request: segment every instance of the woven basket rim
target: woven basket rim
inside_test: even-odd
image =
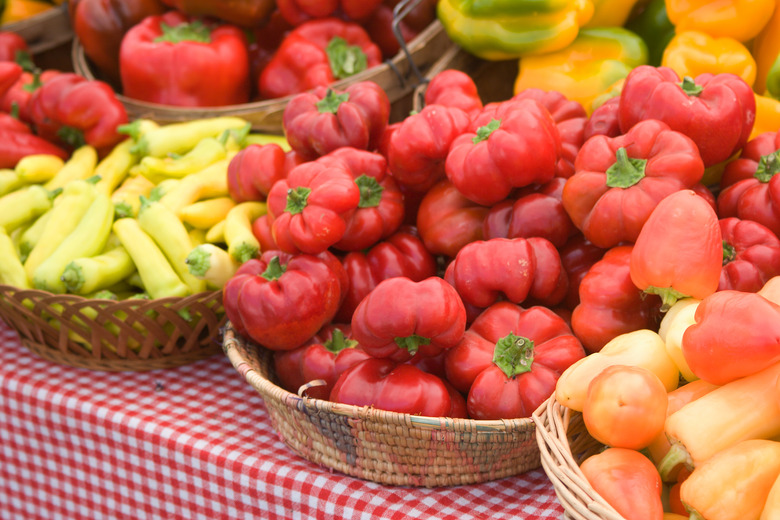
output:
[[[248,339],[242,337],[228,320],[223,331],[223,349],[233,365],[247,380],[250,384],[263,394],[275,394],[288,406],[296,407],[301,406],[316,407],[318,410],[352,418],[365,419],[369,417],[380,421],[383,416],[393,418],[393,423],[401,423],[417,428],[453,429],[457,431],[496,432],[512,430],[521,427],[526,428],[533,423],[531,416],[527,418],[489,420],[480,420],[464,418],[436,417],[378,410],[369,406],[359,406],[333,402],[327,400],[297,395],[281,387],[254,369],[241,353],[234,343],[259,345]]]

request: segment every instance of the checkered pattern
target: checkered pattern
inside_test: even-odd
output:
[[[561,518],[563,511],[542,469],[484,484],[434,489],[402,488],[376,484],[329,471],[296,456],[276,437],[261,398],[237,373],[223,355],[179,368],[141,373],[109,373],[59,366],[37,358],[21,345],[16,335],[0,320],[0,516],[3,520],[112,519],[170,519],[205,520],[342,518],[347,519],[536,519]]]

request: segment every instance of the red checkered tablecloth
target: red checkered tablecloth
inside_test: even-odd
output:
[[[225,356],[219,355],[185,367],[141,373],[110,373],[60,366],[38,358],[19,343],[18,336],[0,320],[0,518],[4,520],[109,519],[178,519],[197,520],[342,518],[347,519],[560,519],[564,513],[542,469],[484,484],[432,489],[384,486],[335,473],[300,458],[276,437],[260,396],[239,376]]]

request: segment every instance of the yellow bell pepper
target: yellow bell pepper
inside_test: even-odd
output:
[[[690,30],[677,33],[668,44],[663,54],[661,65],[673,69],[681,77],[695,77],[703,73],[732,73],[742,78],[750,87],[754,84],[757,72],[756,62],[748,48],[736,39],[729,37],[713,37],[703,32]]]
[[[695,312],[701,300],[693,298],[684,298],[677,301],[665,314],[660,324],[659,331],[659,336],[664,340],[668,354],[675,363],[684,379],[689,382],[699,379],[691,370],[683,355],[682,348],[682,341],[683,335],[687,327],[695,323]]]
[[[677,32],[692,30],[700,31],[715,37],[730,37],[742,42],[747,42],[756,37],[765,26],[775,10],[775,0],[666,0],[667,15],[676,28]]]
[[[780,8],[776,7],[771,17],[765,25],[763,29],[755,38],[752,43],[752,52],[757,64],[757,74],[754,86],[754,91],[759,94],[765,94],[767,77],[776,59],[780,53]]]
[[[576,37],[581,26],[588,22],[593,14],[593,0],[439,0],[437,7],[437,16],[448,36],[465,51],[486,60],[505,60],[517,58],[527,54],[538,54],[552,52],[568,46]]]
[[[590,114],[593,101],[612,88],[619,80],[624,79],[633,68],[647,63],[647,47],[643,40],[632,32],[620,27],[605,27],[602,28],[583,29],[571,45],[561,50],[542,55],[524,56],[519,60],[519,72],[514,85],[515,94],[527,88],[561,91],[568,99],[578,101]]]
[[[52,3],[43,1],[29,0],[6,0],[4,9],[0,18],[0,25],[21,21],[49,10],[55,7]]]
[[[751,132],[750,140],[764,132],[775,132],[780,131],[780,101],[766,96],[755,94],[756,106],[756,115],[753,128]]]
[[[593,16],[583,27],[585,28],[623,26],[629,18],[638,0],[593,0],[594,8]]]

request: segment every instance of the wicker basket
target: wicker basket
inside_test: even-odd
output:
[[[53,49],[69,42],[73,39],[73,32],[70,22],[67,2],[63,4],[26,19],[0,26],[0,30],[14,32],[23,37],[27,43],[31,54],[36,55]]]
[[[373,81],[384,89],[393,107],[395,117],[405,117],[411,108],[411,97],[413,89],[420,83],[416,74],[423,72],[453,44],[437,19],[412,40],[407,47],[407,52],[401,51],[390,60],[332,84],[334,89],[343,89],[355,83],[363,81]],[[229,115],[242,117],[251,123],[254,131],[283,135],[282,118],[284,109],[292,96],[237,105],[204,108],[178,107],[140,101],[117,94],[118,99],[123,103],[131,119],[148,118],[162,124],[184,121],[194,119]],[[94,72],[78,39],[73,38],[72,59],[74,71],[89,79],[104,79]]]
[[[90,299],[75,295],[60,295],[38,290],[21,289],[0,284],[0,317],[19,334],[22,344],[39,356],[56,363],[90,369],[110,371],[142,371],[180,366],[220,353],[221,330],[226,320],[222,306],[221,291],[205,292],[181,298],[164,298],[152,300],[131,299],[119,301]]]
[[[625,520],[604,499],[595,492],[579,469],[579,465],[588,457],[601,451],[605,447],[590,435],[585,427],[581,414],[562,405],[552,396],[535,411],[532,418],[536,426],[536,437],[540,453],[541,465],[552,483],[557,496],[565,511],[565,518],[577,520]]]
[[[236,370],[261,394],[278,435],[295,452],[307,460],[352,476],[384,484],[426,487],[447,486],[484,482],[522,473],[540,467],[539,453],[534,438],[534,425],[531,419],[483,421],[464,419],[416,416],[298,396],[283,389],[274,383],[272,352],[242,338],[228,323],[224,333],[224,350]]]

